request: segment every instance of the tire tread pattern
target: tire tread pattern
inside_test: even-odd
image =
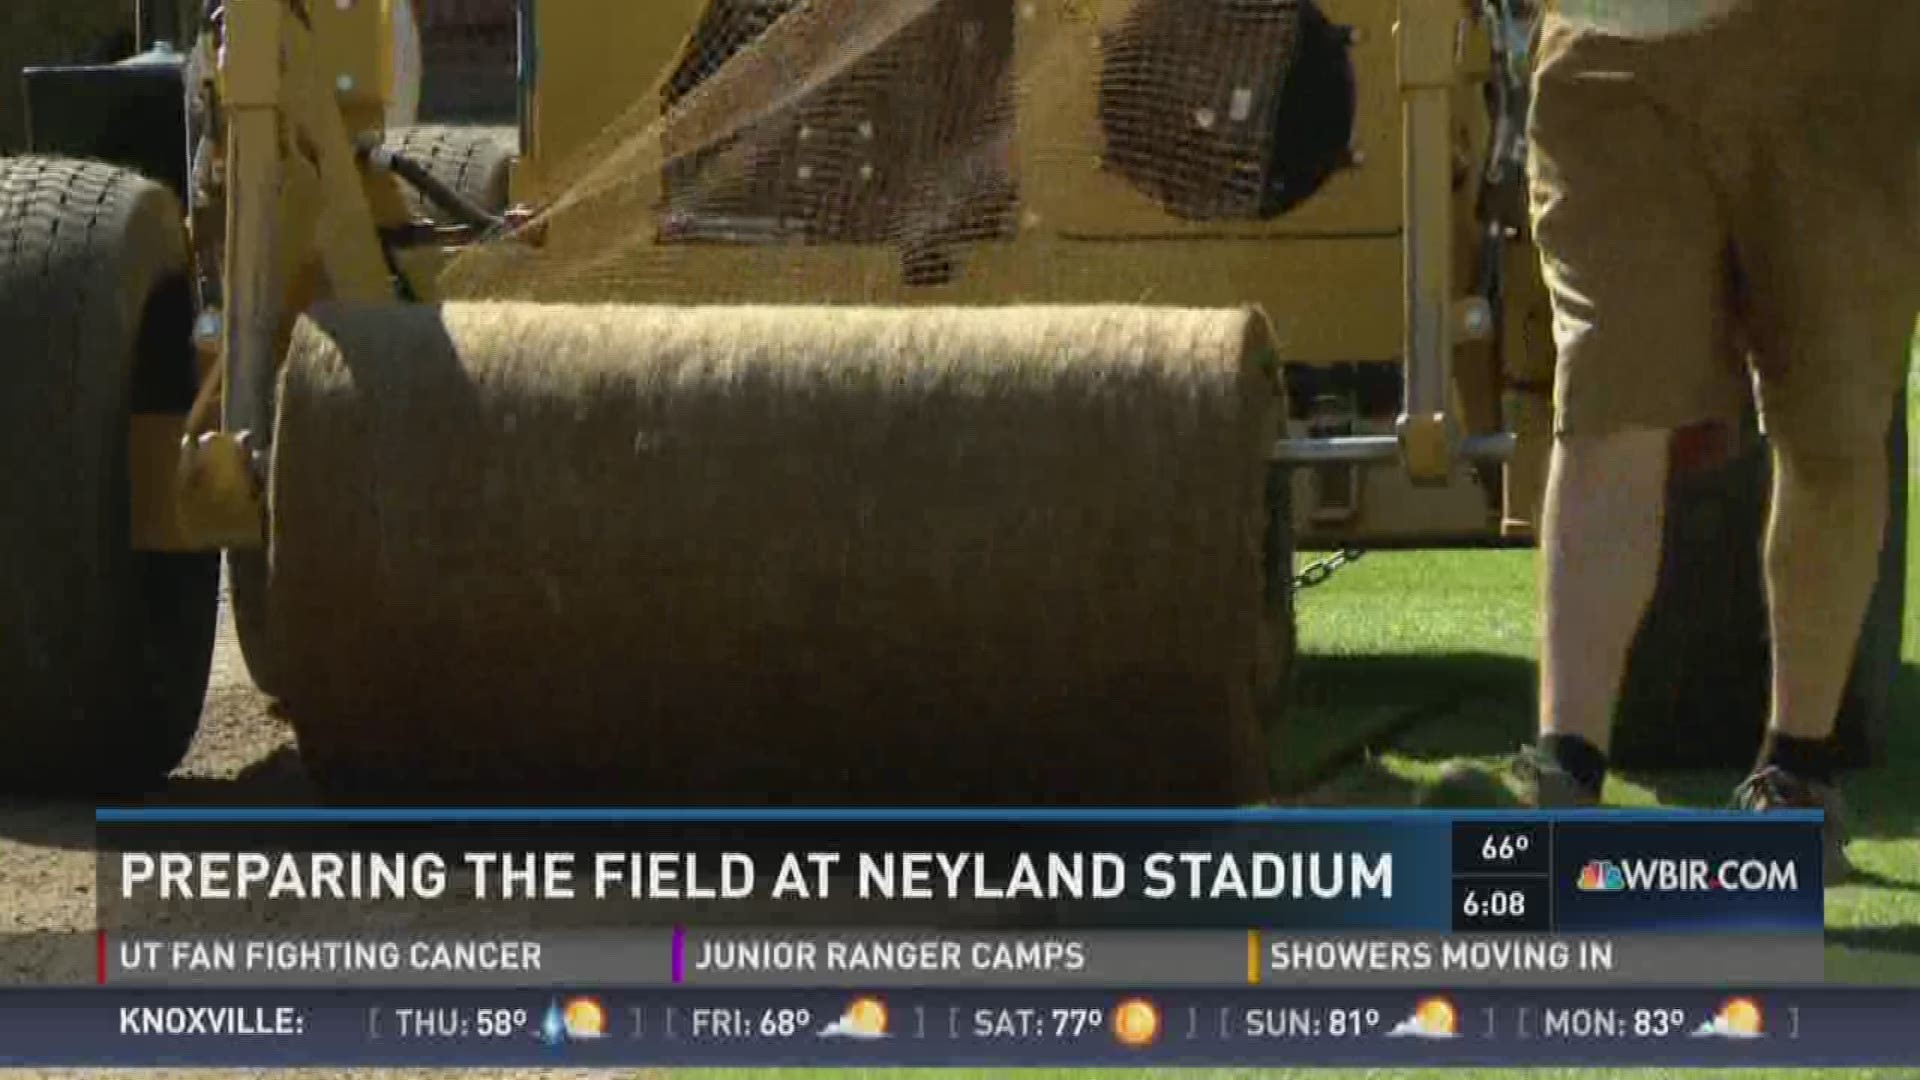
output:
[[[0,454],[13,474],[0,495],[0,682],[8,691],[0,705],[0,790],[100,794],[142,789],[160,781],[180,761],[197,727],[212,651],[218,587],[217,555],[136,553],[129,545],[127,427],[140,365],[191,356],[184,343],[161,357],[143,338],[160,311],[184,331],[192,311],[161,311],[169,303],[190,304],[187,292],[166,290],[185,281],[186,241],[177,200],[162,186],[116,166],[94,162],[32,156],[0,159],[0,409]],[[185,371],[153,385],[191,385]],[[185,402],[145,402],[149,406],[184,409]]]

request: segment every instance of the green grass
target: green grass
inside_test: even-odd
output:
[[[1335,805],[1408,805],[1446,761],[1464,754],[1491,761],[1530,735],[1535,701],[1533,556],[1530,552],[1417,552],[1374,555],[1303,598],[1300,614],[1303,646],[1299,699],[1288,726],[1301,733],[1320,732],[1303,745],[1321,758],[1343,748],[1359,758],[1318,785],[1310,801]],[[1830,980],[1920,986],[1920,723],[1895,723],[1886,766],[1848,779],[1854,840],[1849,850],[1863,881],[1827,892]],[[1623,805],[1718,805],[1739,777],[1732,774],[1628,774],[1609,782],[1609,801]],[[1920,718],[1920,531],[1909,530],[1909,581],[1903,669],[1896,692],[1896,717]],[[1920,428],[1920,393],[1911,400],[1915,428]],[[1354,747],[1333,746],[1336,731]],[[1909,468],[1909,485],[1920,483],[1920,474]]]
[[[1303,658],[1280,771],[1297,785],[1310,785],[1315,804],[1405,805],[1445,759],[1464,753],[1495,756],[1527,737],[1533,724],[1534,594],[1531,552],[1376,553],[1303,598],[1300,612]],[[1848,788],[1858,837],[1850,851],[1872,882],[1828,891],[1829,977],[1852,982],[1920,985],[1920,722],[1920,625],[1920,533],[1909,533],[1911,578],[1899,715],[1905,719],[1888,754],[1894,764],[1854,779]],[[1243,1070],[1130,1070],[1127,1076],[1173,1080],[1448,1080],[1489,1070]],[[1640,775],[1624,777],[1610,787],[1610,800],[1625,804],[1714,804],[1737,779],[1730,775]],[[1063,1080],[1094,1075],[1084,1070],[801,1070],[786,1076],[877,1080],[977,1076],[1006,1080]],[[1602,1080],[1624,1076],[1653,1080],[1720,1080],[1725,1070],[1502,1070],[1516,1080]],[[1743,1080],[1920,1078],[1920,1070],[1785,1070],[1740,1070]],[[774,1074],[750,1069],[673,1072],[674,1080],[757,1080]],[[1309,763],[1345,763],[1330,776]],[[1920,393],[1914,394],[1915,427],[1920,430]]]

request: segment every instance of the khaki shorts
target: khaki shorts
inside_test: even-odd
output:
[[[1763,425],[1783,443],[1852,454],[1880,446],[1904,377],[1920,302],[1920,84],[1911,54],[1920,35],[1920,0],[1763,0],[1705,28],[1656,40],[1632,40],[1548,19],[1542,35],[1530,131],[1532,216],[1556,315],[1558,428],[1564,434],[1677,428],[1738,417],[1757,389]]]

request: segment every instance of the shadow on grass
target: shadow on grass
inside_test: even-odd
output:
[[[1457,652],[1379,656],[1303,655],[1298,663],[1291,711],[1276,738],[1276,767],[1283,790],[1297,799],[1357,806],[1396,806],[1411,803],[1411,788],[1383,777],[1369,783],[1379,752],[1443,740],[1451,754],[1491,754],[1510,748],[1528,735],[1534,710],[1535,670],[1532,661],[1507,654]]]
[[[1920,894],[1920,884],[1887,876],[1872,870],[1855,866],[1843,884],[1850,887],[1861,887],[1899,892]]]
[[[1920,838],[1920,664],[1909,662],[1901,665],[1895,688],[1885,751],[1881,765],[1843,777],[1851,834],[1863,838]],[[1662,805],[1709,806],[1720,804],[1739,777],[1729,772],[1635,773],[1629,777],[1654,793]]]
[[[1422,805],[1428,794],[1432,767],[1455,757],[1486,758],[1510,751],[1533,736],[1534,664],[1511,656],[1459,653],[1433,656],[1304,658],[1286,745],[1290,753],[1289,788],[1299,800],[1314,805],[1401,807]],[[1920,838],[1920,663],[1902,665],[1883,765],[1844,778],[1851,832],[1862,839]],[[1712,808],[1725,806],[1742,773],[1736,771],[1625,773],[1622,778],[1647,789],[1662,806]],[[1497,807],[1511,801],[1490,782],[1474,801]]]
[[[1920,959],[1920,925],[1907,924],[1886,926],[1830,927],[1825,932],[1826,943],[1851,949],[1874,952],[1907,954]]]

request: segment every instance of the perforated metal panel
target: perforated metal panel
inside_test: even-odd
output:
[[[1099,98],[1105,163],[1176,216],[1200,220],[1247,220],[1277,217],[1311,196],[1346,160],[1356,110],[1354,80],[1344,31],[1332,25],[1310,0],[1141,0],[1103,42],[1104,60]]]

